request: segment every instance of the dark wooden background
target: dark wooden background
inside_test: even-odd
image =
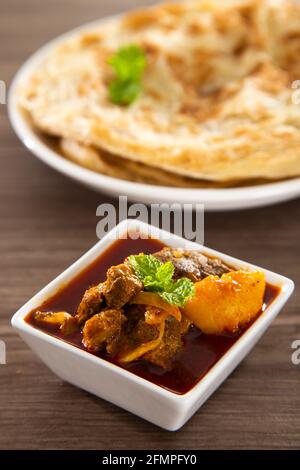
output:
[[[7,119],[5,106],[0,105],[0,237],[1,260],[0,277],[0,338],[7,344],[7,365],[0,366],[0,449],[135,449],[197,449],[300,448],[300,367],[291,363],[291,341],[300,338],[300,294],[298,288],[278,318],[248,357],[183,429],[175,433],[165,431],[60,380],[47,369],[15,333],[10,326],[11,315],[27,300],[83,253],[96,241],[96,207],[105,200],[104,196],[83,188],[46,167],[29,153],[16,138]],[[206,245],[290,276],[298,284],[300,280],[299,255],[300,225],[300,199],[277,206],[241,212],[206,214]],[[0,27],[0,78],[8,84],[22,62],[34,51],[54,36],[84,22],[150,2],[134,0],[51,0],[42,2],[37,0],[1,0]]]

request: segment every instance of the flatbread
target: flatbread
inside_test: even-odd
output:
[[[292,82],[300,77],[300,5],[291,0],[264,0],[190,1],[158,6],[127,14],[75,35],[53,50],[19,90],[20,103],[30,114],[35,125],[46,134],[69,139],[84,145],[104,150],[119,158],[123,158],[181,175],[218,182],[239,181],[254,178],[278,179],[300,175],[300,106],[292,101]],[[143,92],[131,106],[123,107],[111,103],[108,93],[108,84],[113,75],[107,60],[118,48],[131,44],[140,45],[146,53],[147,67],[143,77]]]
[[[246,179],[241,182],[236,180],[231,180],[215,182],[207,180],[192,178],[164,170],[157,171],[155,167],[131,160],[119,157],[99,148],[88,146],[77,141],[67,138],[61,138],[57,141],[52,139],[49,143],[55,150],[59,152],[67,159],[81,166],[107,176],[134,182],[161,186],[183,188],[204,188],[209,189],[242,186],[249,186],[265,184],[271,181],[262,179]]]

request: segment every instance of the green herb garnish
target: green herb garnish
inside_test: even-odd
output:
[[[139,46],[133,45],[121,48],[109,59],[108,63],[113,67],[116,76],[109,84],[109,94],[111,99],[115,104],[124,105],[130,105],[138,96],[142,87],[141,80],[146,64],[146,57],[144,51]]]
[[[174,270],[173,264],[169,261],[165,263],[162,263],[152,255],[144,255],[142,254],[129,256],[129,262],[135,273],[143,283],[145,291],[157,292],[164,300],[173,305],[183,307],[187,301],[195,294],[195,287],[192,281],[187,278],[183,277],[175,281],[173,280]]]

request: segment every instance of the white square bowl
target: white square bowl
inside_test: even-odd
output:
[[[62,379],[123,408],[161,427],[171,431],[178,430],[193,415],[250,351],[279,312],[293,292],[294,284],[290,279],[218,252],[138,221],[124,220],[77,261],[44,288],[15,313],[12,319],[12,325],[24,340],[51,370]],[[276,298],[225,354],[191,390],[181,395],[177,394],[137,376],[132,373],[35,328],[25,321],[27,314],[57,292],[65,284],[69,282],[111,245],[118,236],[124,234],[127,230],[147,233],[171,246],[187,249],[197,249],[213,257],[219,257],[226,263],[238,269],[258,269],[264,272],[267,282],[280,288],[280,292]]]

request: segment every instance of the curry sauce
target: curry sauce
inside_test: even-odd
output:
[[[93,353],[103,359],[112,362],[138,376],[178,394],[183,394],[189,391],[234,344],[251,324],[236,334],[216,335],[205,335],[196,326],[192,326],[183,338],[184,346],[180,352],[175,356],[170,369],[166,370],[154,365],[143,359],[126,364],[120,364],[105,352]],[[42,326],[35,321],[34,316],[37,310],[44,311],[58,311],[62,310],[74,314],[86,289],[105,280],[107,270],[112,266],[121,263],[127,256],[142,252],[146,254],[154,253],[162,249],[165,245],[156,239],[145,239],[139,238],[135,240],[129,238],[117,240],[91,264],[64,286],[53,296],[46,301],[38,308],[28,314],[26,321],[34,327],[46,332],[81,349],[86,349],[82,342],[82,334],[79,330],[67,336],[48,325]],[[267,283],[265,293],[263,311],[275,299],[280,289]]]

